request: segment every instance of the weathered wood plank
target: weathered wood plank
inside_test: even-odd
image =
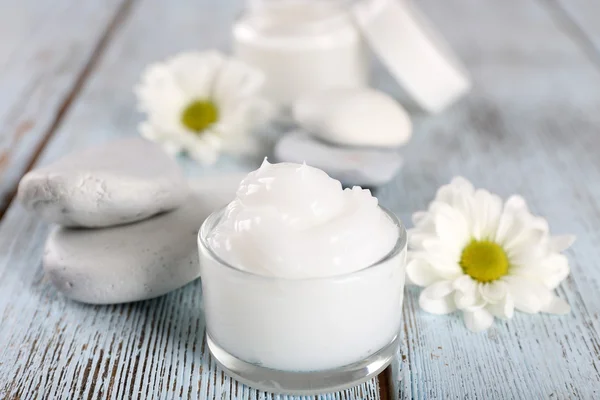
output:
[[[44,278],[40,265],[43,244],[49,228],[27,216],[17,204],[12,204],[0,226],[0,364],[0,398],[33,398],[40,395],[49,398],[116,399],[127,398],[145,399],[162,398],[209,399],[291,399],[291,397],[262,393],[237,384],[221,373],[210,358],[203,342],[204,328],[200,282],[195,282],[162,298],[134,304],[98,307],[77,304],[61,297]],[[239,3],[187,0],[173,3],[160,0],[142,0],[134,5],[129,17],[102,55],[95,70],[40,157],[40,163],[46,163],[73,149],[124,135],[135,135],[138,120],[132,88],[145,65],[181,50],[227,46],[230,24],[235,16]],[[379,388],[376,379],[354,389],[318,397],[322,399],[354,400],[379,399]],[[220,169],[238,169],[250,166],[226,161],[214,167]],[[189,171],[200,174],[207,171]]]
[[[467,331],[458,315],[432,316],[418,308],[418,289],[408,290],[404,311],[405,327],[399,396],[406,399],[463,398],[598,398],[600,389],[600,322],[598,314],[600,307],[600,251],[597,245],[600,235],[600,168],[598,127],[600,123],[600,76],[595,66],[570,35],[563,32],[542,3],[532,1],[504,2],[482,2],[475,0],[456,0],[445,2],[423,0],[418,3],[445,35],[465,61],[475,80],[474,91],[460,103],[440,115],[418,118],[414,138],[406,149],[405,168],[393,183],[380,190],[381,201],[408,221],[413,211],[425,208],[439,186],[458,174],[466,176],[476,184],[506,196],[518,192],[525,197],[533,211],[547,217],[555,233],[576,233],[578,240],[569,254],[573,273],[557,292],[573,306],[571,314],[564,317],[518,314],[509,322],[496,322],[488,332],[476,335]],[[383,75],[381,83],[391,88]]]
[[[2,0],[0,6],[0,217],[8,204],[18,181],[59,123],[65,111],[76,96],[95,62],[114,26],[113,22],[123,10],[123,6],[128,2],[124,0],[112,0],[99,3],[68,0],[41,2],[30,0],[16,2],[8,0]]]
[[[558,24],[562,25],[564,31],[569,33],[574,40],[578,43],[582,50],[588,54],[591,60],[600,67],[600,24],[597,22],[600,17],[600,2],[593,0],[544,0],[544,2],[554,14]]]

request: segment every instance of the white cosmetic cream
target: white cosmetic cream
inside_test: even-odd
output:
[[[234,201],[206,221],[200,232],[200,247],[204,304],[209,339],[233,357],[264,368],[287,371],[320,371],[334,369],[362,361],[395,341],[400,327],[405,268],[406,240],[404,230],[395,217],[380,208],[368,190],[358,188],[342,189],[341,184],[316,168],[292,163],[270,164],[266,160],[259,169],[249,174],[241,183]]]

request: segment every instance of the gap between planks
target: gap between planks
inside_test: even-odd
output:
[[[391,380],[395,378],[392,374],[392,370],[391,366],[389,366],[377,376],[377,380],[380,400],[396,400],[393,398],[394,394],[394,387]]]
[[[124,0],[108,24],[105,30],[98,41],[92,53],[75,80],[72,87],[61,102],[57,112],[49,126],[43,135],[42,139],[31,156],[31,158],[27,164],[23,174],[31,170],[37,162],[43,151],[57,130],[75,100],[79,95],[87,80],[98,63],[111,40],[127,18],[131,13],[134,3],[138,0]],[[17,182],[14,188],[7,195],[4,207],[0,208],[0,222],[6,211],[12,203],[17,192],[18,184]]]

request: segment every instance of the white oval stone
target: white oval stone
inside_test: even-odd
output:
[[[346,148],[327,144],[311,137],[305,132],[298,130],[287,134],[280,139],[275,147],[275,158],[279,161],[301,163],[305,162],[309,165],[323,170],[329,175],[348,186],[356,185],[363,186],[378,186],[386,183],[394,177],[402,165],[402,157],[397,151],[388,149],[356,148]]]
[[[183,203],[189,192],[186,180],[176,161],[166,154],[160,146],[141,138],[137,137],[117,140],[89,149],[70,154],[54,163],[27,173],[20,182],[18,192],[18,199],[26,209],[34,213],[46,221],[72,227],[103,227],[143,220],[153,215],[176,208]]]
[[[198,278],[200,273],[197,248],[197,233],[204,219],[213,211],[225,205],[235,197],[235,193],[243,175],[236,174],[197,179],[192,185],[193,192],[181,207],[176,210],[137,223],[100,229],[76,229],[60,227],[54,230],[47,239],[43,260],[44,271],[56,288],[72,299],[85,303],[100,304],[110,304],[136,301],[157,297],[180,287]]]
[[[372,89],[334,88],[328,90],[311,94],[298,99],[294,104],[292,110],[294,119],[305,130],[316,137],[331,143],[348,146],[397,147],[403,145],[410,139],[412,132],[412,125],[409,115],[399,103],[385,93]]]

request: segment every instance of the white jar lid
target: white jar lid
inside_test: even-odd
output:
[[[430,112],[439,112],[456,100],[470,89],[471,83],[465,69],[453,54],[440,35],[435,33],[424,17],[404,0],[359,0],[352,7],[352,12],[359,27],[367,42],[381,61],[409,95],[424,109]]]

